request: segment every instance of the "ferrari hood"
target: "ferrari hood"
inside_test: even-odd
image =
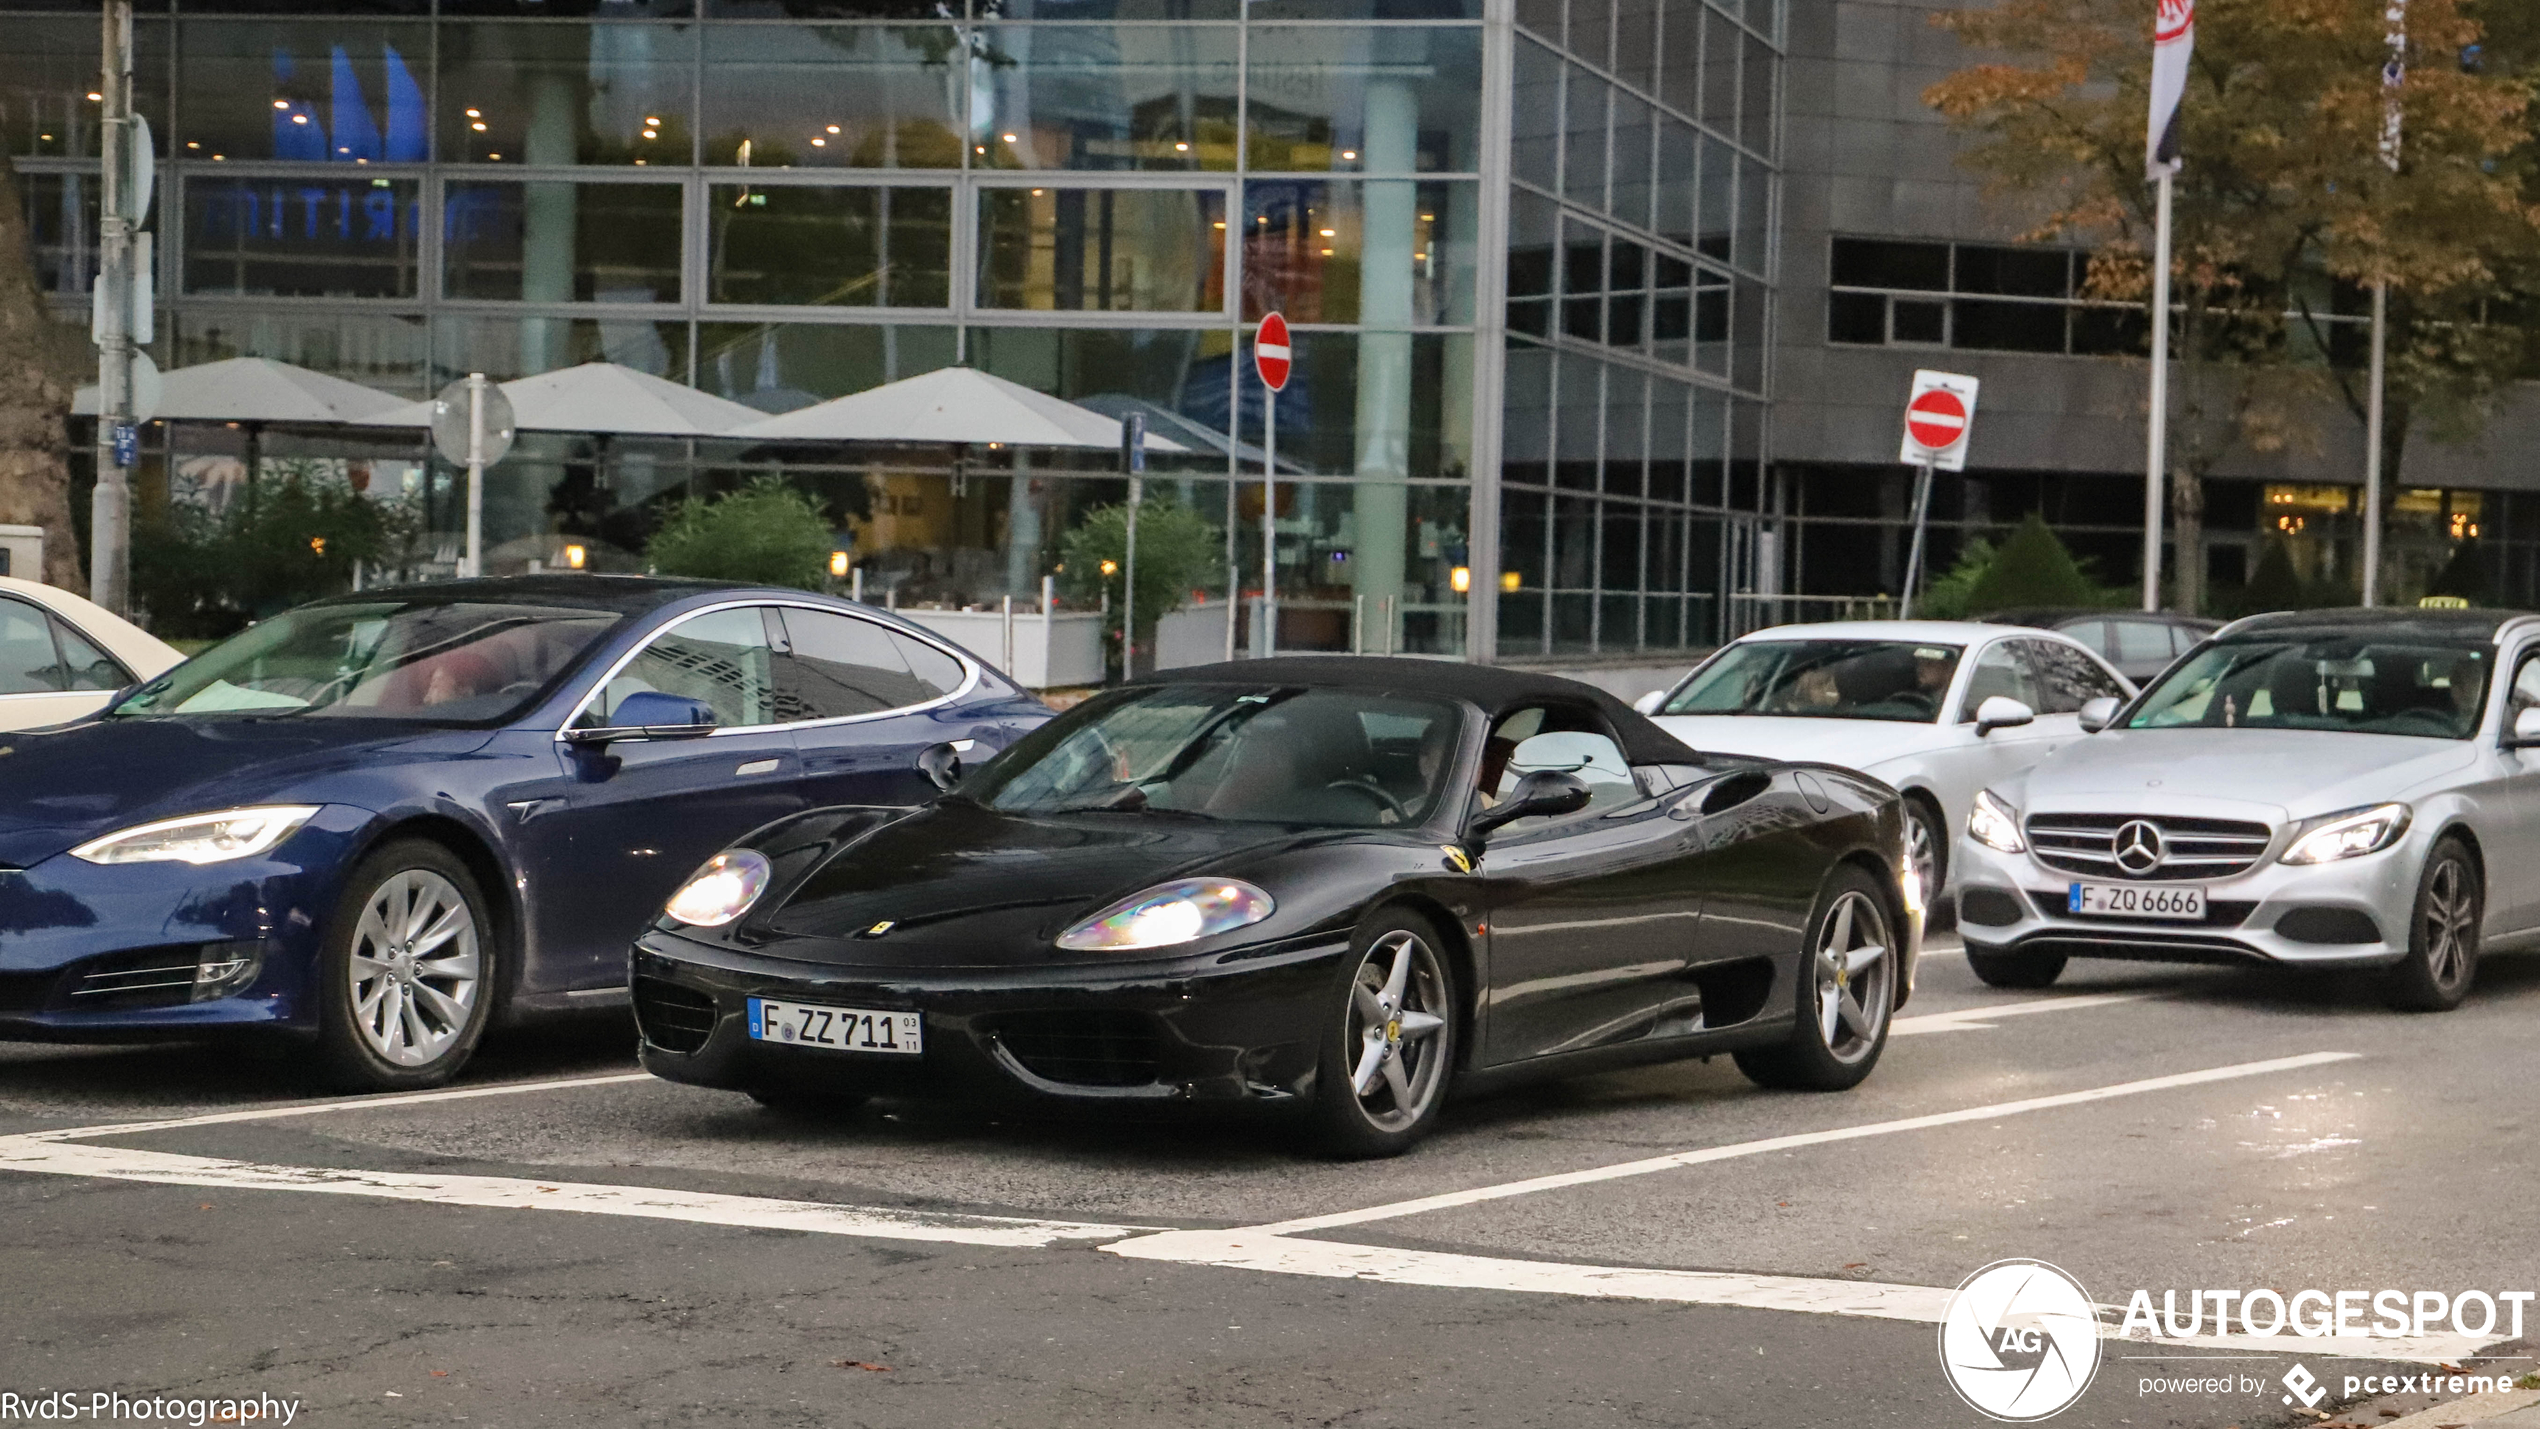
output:
[[[2070,744],[2029,771],[2020,802],[2028,812],[2115,812],[2164,811],[2297,819],[2382,801],[2406,798],[2453,775],[2476,757],[2465,741],[2345,732],[2258,729],[2198,730],[2109,730]]]
[[[1927,751],[1941,744],[1941,727],[1930,723],[1856,719],[1756,716],[1663,716],[1654,722],[1700,752],[1746,755],[1784,761],[1825,763],[1872,772],[1883,761]]]
[[[847,845],[804,879],[775,911],[749,921],[756,939],[797,939],[782,955],[848,962],[863,966],[1003,966],[1083,957],[1056,951],[1055,937],[1085,915],[1158,882],[1193,873],[1227,871],[1225,865],[1315,837],[1276,826],[1141,814],[1009,815],[950,799],[887,823]]]

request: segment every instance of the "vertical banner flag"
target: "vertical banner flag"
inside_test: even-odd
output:
[[[2154,56],[2149,87],[2149,119],[2147,131],[2147,179],[2157,179],[2163,172],[2175,172],[2180,164],[2179,120],[2194,41],[2194,0],[2159,0],[2154,33]]]
[[[2384,116],[2379,148],[2381,161],[2394,173],[2400,169],[2402,137],[2401,94],[2405,79],[2407,42],[2405,28],[2406,0],[2388,0],[2385,10],[2388,56],[2383,71]]]

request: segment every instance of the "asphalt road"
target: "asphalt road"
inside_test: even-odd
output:
[[[2526,1121],[2540,1070],[2540,959],[2491,959],[2470,1005],[2440,1018],[2383,1012],[2367,984],[2200,968],[2081,964],[2046,994],[1984,989],[1942,938],[1881,1068],[1851,1094],[1762,1093],[1720,1060],[1568,1082],[1464,1103],[1421,1151],[1390,1163],[1328,1164],[1261,1127],[993,1120],[948,1109],[877,1105],[831,1121],[788,1119],[738,1097],[634,1078],[625,1025],[604,1020],[516,1035],[488,1049],[455,1097],[312,1103],[285,1065],[212,1048],[0,1048],[0,1391],[300,1399],[299,1423],[994,1425],[1976,1426],[1940,1371],[1934,1306],[1971,1271],[2009,1256],[2054,1262],[2109,1305],[2137,1290],[2540,1288],[2540,1176]],[[2452,1360],[2507,1334],[2449,1335],[2397,1344],[2107,1341],[2098,1378],[2056,1425],[2258,1426],[2297,1422],[2280,1379],[2298,1360],[2321,1379]],[[2540,1369],[2519,1343],[2470,1368]],[[2227,1394],[2146,1382],[2231,1377]]]

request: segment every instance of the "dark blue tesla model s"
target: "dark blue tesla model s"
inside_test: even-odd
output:
[[[250,628],[74,725],[0,735],[0,1038],[100,1041],[268,1031],[308,1039],[331,1078],[354,1088],[412,1088],[449,1079],[494,1019],[623,1002],[627,946],[684,876],[746,831],[810,806],[920,803],[951,758],[982,758],[1051,717],[1047,708],[967,652],[878,610],[803,592],[658,579],[550,575],[374,591],[313,603]]]

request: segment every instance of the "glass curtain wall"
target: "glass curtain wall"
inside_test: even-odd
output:
[[[1507,659],[1706,646],[1741,625],[1737,610],[1782,588],[1763,441],[1772,296],[1781,25],[1779,0],[1517,0],[1509,193],[1498,654]]]
[[[1147,489],[1195,507],[1223,548],[1188,572],[1187,602],[1219,612],[1260,595],[1264,533],[1275,553],[1283,648],[1463,652],[1475,415],[1477,289],[1484,43],[1479,0],[927,0],[266,0],[183,0],[144,7],[139,103],[160,142],[158,359],[163,366],[266,355],[416,398],[471,370],[502,380],[603,359],[774,413],[959,363],[1119,416],[1139,411],[1160,440]],[[1126,491],[1110,452],[786,447],[526,434],[488,482],[488,566],[519,570],[578,544],[595,563],[631,567],[669,502],[777,472],[821,495],[874,600],[976,607],[1038,599],[1045,576],[1088,605],[1104,592],[1068,566],[1071,532]],[[45,289],[82,307],[93,259],[95,15],[19,3],[0,32],[0,139],[20,166]],[[1277,401],[1278,501],[1261,499],[1265,398],[1248,361],[1250,324],[1275,307],[1295,325],[1296,375]],[[451,474],[417,454],[403,469],[444,561],[455,553]]]

